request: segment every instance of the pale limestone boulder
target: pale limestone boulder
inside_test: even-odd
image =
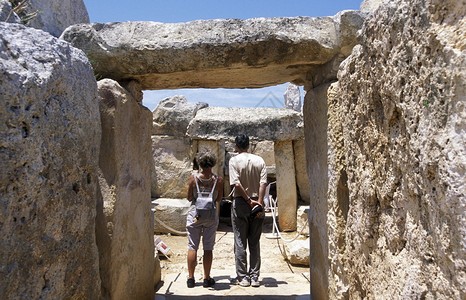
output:
[[[465,237],[466,227],[466,180],[465,174],[466,151],[464,142],[466,137],[466,98],[464,84],[466,79],[465,24],[466,5],[464,1],[406,0],[387,3],[379,7],[365,24],[361,34],[361,46],[357,46],[350,57],[344,64],[339,75],[340,87],[340,116],[343,138],[349,206],[345,229],[344,257],[337,263],[347,270],[348,294],[355,298],[375,298],[379,295],[390,295],[394,298],[461,299],[466,296],[466,241]],[[338,238],[330,234],[329,239]]]
[[[255,88],[280,84],[285,82],[304,83],[308,73],[320,65],[328,62],[341,53],[349,54],[351,49],[356,43],[356,27],[361,26],[365,15],[358,11],[347,11],[335,17],[256,18],[247,20],[233,19],[199,20],[186,23],[167,24],[154,22],[133,22],[98,24],[81,24],[70,27],[61,36],[76,47],[84,50],[90,57],[97,74],[117,80],[135,79],[141,82],[143,89],[163,89],[191,87],[217,88],[221,87],[236,88]]]
[[[309,237],[309,225],[308,221],[309,215],[309,206],[299,206],[297,212],[297,232],[306,237]],[[308,248],[309,250],[309,246],[308,244]]]
[[[301,96],[299,88],[300,87],[296,85],[292,83],[288,84],[286,90],[284,94],[284,107],[290,109],[292,109],[299,112],[301,111]]]
[[[381,5],[382,5],[385,0],[364,0],[360,5],[360,10],[363,12],[373,12]]]
[[[240,108],[234,107],[230,108],[218,107],[210,107],[199,110],[195,117],[190,123],[187,130],[187,135],[192,138],[200,139],[225,140],[233,140],[239,133],[247,133],[252,140],[291,140],[300,139],[303,135],[303,130],[302,115],[296,111],[285,109],[263,108]]]
[[[199,102],[195,103],[188,102],[184,96],[178,95],[177,96],[169,97],[161,100],[153,112],[153,128],[152,135],[168,135],[172,136],[185,137],[187,128],[190,122],[195,116],[198,110],[209,106],[208,104]]]
[[[309,238],[305,240],[300,240],[298,239],[289,243],[285,243],[285,250],[288,261],[292,264],[296,265],[300,265],[309,266],[310,245],[310,241]]]
[[[188,138],[176,137],[170,136],[152,135],[152,158],[153,170],[151,174],[151,194],[152,198],[186,198],[187,194],[189,177],[193,171],[193,162],[196,151],[193,141]]]
[[[187,199],[159,198],[152,201],[152,205],[155,210],[154,217],[154,232],[157,233],[168,234],[166,233],[176,234],[180,234],[179,232],[186,233],[186,221],[188,212],[190,208],[191,204]]]
[[[27,0],[27,8],[24,13],[32,13],[38,11],[37,15],[26,23],[26,25],[34,28],[43,30],[51,34],[56,37],[59,37],[65,29],[71,25],[82,23],[89,23],[89,16],[83,0]]]
[[[358,42],[357,35],[358,37],[358,32],[361,28],[367,14],[362,12],[358,11],[345,10],[338,13],[333,17],[335,23],[337,35],[338,42],[339,46],[340,44],[339,55],[347,56],[350,55],[353,48]]]
[[[21,19],[19,17],[13,10],[13,8],[11,2],[7,0],[0,0],[0,22],[19,23],[21,23]]]
[[[2,73],[0,83],[0,186],[1,203],[0,210],[0,294],[2,299],[98,299],[100,294],[100,282],[97,247],[95,240],[96,199],[98,188],[97,172],[101,132],[96,83],[91,67],[84,53],[42,31],[15,24],[0,22],[0,69]]]
[[[97,242],[99,249],[103,296],[113,299],[153,299],[154,287],[154,258],[153,225],[151,216],[150,175],[151,148],[150,133],[152,129],[152,115],[150,111],[132,97],[131,93],[124,89],[116,81],[105,79],[98,82],[102,128],[102,138],[99,164],[102,171],[100,178],[102,197],[98,205],[97,226]]]

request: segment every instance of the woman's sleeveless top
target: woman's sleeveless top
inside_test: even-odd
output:
[[[218,179],[216,175],[214,175],[209,179],[204,179],[200,178],[199,174],[196,174],[195,177],[196,177],[195,180],[199,180],[202,184],[198,184],[200,192],[203,193],[207,193],[207,194],[211,192],[213,184],[209,184],[207,183],[211,183],[216,179]],[[198,195],[198,193],[196,188],[193,188],[193,199],[197,199]],[[215,189],[213,192],[213,198],[214,202],[217,198],[218,196],[218,191]],[[208,185],[208,186],[209,187],[205,187],[204,185]]]

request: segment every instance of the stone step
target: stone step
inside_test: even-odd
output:
[[[230,283],[231,274],[231,270],[212,270],[213,277],[216,281],[215,287],[205,289],[202,285],[202,278],[196,278],[196,286],[193,288],[187,288],[186,283],[186,273],[180,273],[166,274],[162,285],[156,293],[155,300],[176,299],[191,299],[202,296],[202,299],[216,299],[222,297],[222,299],[283,299],[310,299],[310,288],[309,273],[265,273],[260,276],[261,287],[243,287]]]

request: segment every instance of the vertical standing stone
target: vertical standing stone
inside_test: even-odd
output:
[[[97,242],[99,249],[103,296],[112,299],[153,299],[154,291],[154,259],[153,226],[151,219],[150,182],[151,143],[150,134],[152,126],[152,113],[135,100],[130,93],[113,80],[106,79],[98,82],[99,94],[101,98],[101,107],[102,137],[100,157],[99,163],[102,171],[100,181],[103,200],[98,204],[97,229]]]
[[[285,231],[295,231],[297,227],[297,196],[296,187],[295,170],[293,149],[293,145],[292,141],[276,141],[274,145],[276,169],[277,187],[277,195],[279,215],[279,220],[280,230]]]
[[[53,37],[47,33],[15,24],[0,22],[0,247],[0,299],[99,299],[100,289],[98,254],[95,240],[96,196],[98,189],[97,171],[101,129],[98,106],[97,87],[93,72],[83,52]]]
[[[305,131],[306,155],[307,165],[310,187],[310,252],[311,278],[311,286],[312,294],[315,299],[328,299],[328,274],[329,270],[328,255],[328,246],[327,217],[328,207],[327,203],[328,177],[327,155],[328,151],[327,132],[328,123],[327,118],[328,105],[327,104],[327,95],[328,85],[323,85],[307,92],[304,103],[303,112]]]
[[[310,194],[309,184],[306,166],[305,145],[304,139],[302,139],[293,141],[294,157],[295,161],[296,175],[296,179],[297,185],[299,192],[300,199],[307,205],[309,204]]]

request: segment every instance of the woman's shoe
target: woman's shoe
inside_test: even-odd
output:
[[[204,288],[205,286],[205,288],[214,286],[215,282],[216,281],[212,278],[210,277],[206,279],[204,279],[203,286]]]
[[[194,278],[188,278],[187,283],[187,287],[189,288],[193,288],[195,286],[195,282]]]

